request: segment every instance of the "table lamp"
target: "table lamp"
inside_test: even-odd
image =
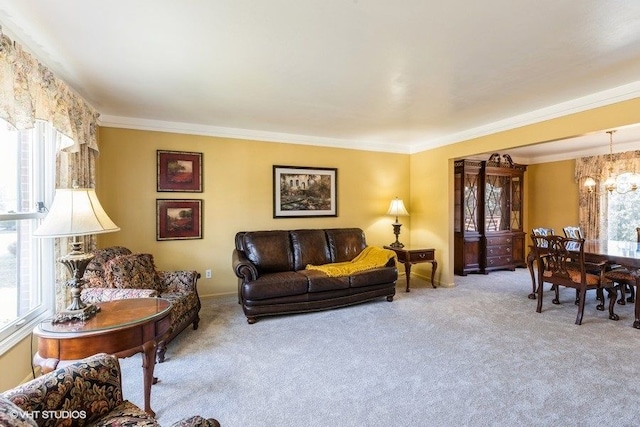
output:
[[[387,214],[388,215],[395,216],[395,223],[392,224],[394,232],[396,238],[395,242],[391,243],[389,246],[397,248],[401,248],[405,246],[397,239],[400,233],[401,223],[399,223],[398,218],[400,216],[409,216],[407,209],[406,209],[402,200],[396,197],[395,199],[391,201]]]
[[[65,283],[70,289],[72,300],[71,304],[64,310],[55,315],[53,322],[57,323],[75,320],[87,320],[100,309],[93,305],[88,305],[81,301],[80,295],[84,281],[83,277],[86,267],[94,256],[83,252],[83,243],[77,238],[81,236],[119,231],[120,229],[108,216],[102,207],[93,188],[75,188],[71,189],[57,189],[49,212],[39,227],[33,233],[33,237],[44,238],[74,237],[70,245],[71,251],[57,260],[67,267],[73,277]]]

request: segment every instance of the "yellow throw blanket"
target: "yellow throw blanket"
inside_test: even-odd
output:
[[[312,270],[317,270],[323,272],[331,277],[347,276],[359,272],[385,266],[390,259],[396,257],[396,253],[390,250],[372,246],[367,246],[362,252],[351,261],[347,262],[325,264],[323,265],[307,265],[305,269]]]

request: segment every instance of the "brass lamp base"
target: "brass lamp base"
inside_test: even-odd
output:
[[[400,233],[400,229],[402,224],[396,221],[396,222],[392,224],[394,232],[396,238],[395,242],[392,243],[388,246],[395,248],[403,248],[404,246],[398,239]]]
[[[82,246],[81,242],[75,241],[71,243],[72,251],[58,260],[58,261],[66,266],[73,277],[65,283],[70,289],[71,299],[71,303],[66,309],[59,312],[52,318],[52,323],[59,323],[73,321],[86,321],[99,311],[99,307],[85,304],[81,299],[81,291],[85,281],[83,277],[85,270],[89,263],[94,257],[92,254],[87,254],[82,252]]]
[[[85,305],[84,308],[74,310],[66,309],[55,314],[55,316],[51,319],[51,323],[62,323],[76,321],[85,321],[89,319],[94,315],[100,311],[100,307],[93,305]]]

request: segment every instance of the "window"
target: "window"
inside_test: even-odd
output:
[[[615,191],[607,194],[606,213],[608,240],[621,241],[637,241],[636,227],[640,227],[640,211],[637,206],[640,206],[640,189],[623,194],[618,193]]]
[[[49,206],[54,192],[55,148],[56,133],[51,125],[39,121],[33,129],[19,131],[11,130],[6,122],[0,119],[0,154],[3,166],[0,170],[0,354],[28,334],[39,319],[51,313],[54,303],[54,270],[53,241],[49,239],[36,239],[31,236],[44,214],[45,206]]]

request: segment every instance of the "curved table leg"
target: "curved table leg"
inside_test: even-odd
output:
[[[144,373],[144,402],[145,406],[144,411],[155,418],[155,413],[151,408],[150,403],[151,389],[151,385],[158,381],[153,377],[156,359],[156,341],[148,341],[142,345],[142,357],[143,363],[142,365]]]
[[[635,277],[636,281],[635,286],[636,286],[635,305],[634,304],[635,310],[634,308],[635,316],[635,320],[633,324],[633,328],[640,329],[640,298],[638,295],[640,292],[640,271],[636,271]]]
[[[410,292],[410,280],[411,266],[412,266],[411,262],[408,261],[404,263],[405,267],[406,285],[406,292]]]
[[[432,288],[436,288],[436,286],[434,282],[434,279],[437,268],[437,260],[436,262],[435,260],[431,262],[432,266],[431,278],[431,282]]]
[[[613,288],[608,288],[606,289],[610,300],[609,303],[609,319],[616,321],[620,319],[618,315],[614,313],[614,308],[616,304],[617,294],[616,287],[611,287]]]
[[[531,276],[532,286],[532,293],[528,295],[529,300],[530,299],[536,299],[536,283],[533,265],[534,259],[535,261],[535,256],[532,251],[527,256],[526,263],[529,270]]]

